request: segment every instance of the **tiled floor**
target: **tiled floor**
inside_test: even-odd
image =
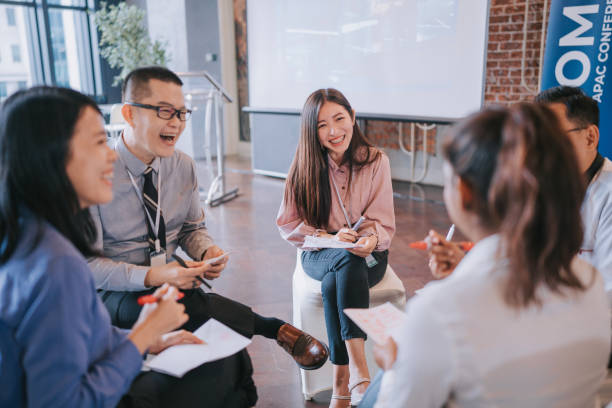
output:
[[[226,296],[251,306],[258,313],[265,316],[272,316],[291,321],[291,279],[295,263],[296,253],[294,248],[281,239],[275,224],[275,219],[284,189],[284,180],[251,174],[248,160],[230,157],[227,163],[226,190],[239,186],[239,196],[232,201],[213,208],[206,208],[208,227],[217,244],[224,249],[233,251],[228,266],[219,279],[214,282],[214,290]],[[442,200],[442,188],[414,185],[403,182],[394,183],[397,232],[390,250],[390,263],[404,284],[409,296],[431,279],[426,264],[426,254],[407,247],[410,242],[422,239],[430,228],[445,232],[450,225]],[[256,336],[249,348],[255,370],[255,379],[259,394],[258,407],[328,407],[330,394],[322,393],[312,401],[305,402],[301,394],[299,371],[289,356],[271,340]],[[199,162],[201,184],[206,187],[209,183],[205,166]]]

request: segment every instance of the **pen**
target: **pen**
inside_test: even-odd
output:
[[[455,230],[455,224],[453,223],[449,229],[449,230],[446,236],[446,241],[451,241],[453,237]]]
[[[185,268],[189,268],[189,267],[185,262],[179,255],[173,253],[172,257],[178,262],[181,267]],[[199,276],[195,276],[195,278],[207,287],[212,290],[212,286],[207,283],[203,278],[198,275]]]
[[[365,216],[361,216],[356,222],[351,229],[353,229],[354,231],[358,231],[357,230],[363,222],[365,220]]]
[[[414,249],[425,250],[429,249],[430,246],[428,242],[424,241],[417,241],[409,244],[409,247]],[[456,243],[463,251],[467,252],[473,248],[475,243],[467,241],[463,241],[461,242]]]
[[[160,300],[160,299],[156,297],[157,296],[150,294],[152,295],[148,295],[140,296],[137,301],[138,305],[142,306],[146,304],[155,303]],[[178,292],[176,301],[177,300],[181,300],[184,296],[184,292]]]

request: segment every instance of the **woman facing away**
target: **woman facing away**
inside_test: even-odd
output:
[[[0,406],[101,407],[167,406],[171,402],[186,406],[200,405],[230,407],[246,406],[239,388],[218,378],[236,378],[225,359],[213,363],[213,376],[201,371],[203,365],[179,379],[153,372],[140,373],[144,352],[161,352],[170,345],[202,342],[187,331],[168,332],[187,321],[184,306],[176,302],[178,292],[175,287],[163,286],[154,295],[159,301],[144,307],[137,322],[130,332],[112,327],[108,313],[96,294],[93,278],[84,257],[92,254],[91,245],[95,238],[95,229],[86,207],[112,200],[113,163],[117,154],[107,146],[102,117],[95,103],[89,98],[69,89],[38,87],[16,93],[5,101],[0,111],[0,387]],[[217,393],[202,396],[199,390],[206,381],[215,381]]]
[[[388,251],[395,229],[391,178],[388,158],[366,140],[355,120],[355,113],[342,93],[334,89],[321,89],[312,93],[305,103],[302,113],[301,133],[296,153],[287,178],[284,198],[277,219],[277,225],[283,238],[301,249],[306,236],[312,235],[356,243],[360,246],[352,249],[304,248],[301,259],[304,272],[321,283],[322,294],[333,373],[333,385],[332,408],[358,404],[369,383],[369,375],[364,348],[365,334],[342,312],[346,308],[369,308],[369,289],[383,278],[387,265]],[[355,227],[360,217],[365,217],[359,226]]]
[[[490,108],[471,116],[454,128],[444,145],[444,199],[450,218],[475,245],[448,278],[430,284],[408,303],[405,323],[393,335],[382,355],[388,357],[376,407],[482,407],[593,407],[595,393],[606,374],[606,364],[610,348],[610,314],[600,274],[590,265],[577,257],[582,240],[580,208],[585,188],[570,141],[561,130],[554,115],[545,108],[530,104],[520,104],[510,108]]]

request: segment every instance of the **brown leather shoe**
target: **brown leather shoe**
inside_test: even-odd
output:
[[[301,330],[285,322],[280,328],[277,335],[277,343],[293,357],[299,367],[305,370],[312,370],[320,368],[327,360],[329,352],[327,345],[319,341],[313,337],[305,333]]]

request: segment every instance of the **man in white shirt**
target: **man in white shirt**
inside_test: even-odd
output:
[[[584,226],[584,238],[580,256],[598,269],[604,278],[606,293],[612,306],[612,162],[598,153],[599,135],[599,110],[597,102],[585,94],[580,88],[565,86],[558,86],[541,92],[535,99],[536,102],[545,104],[554,111],[560,122],[561,126],[566,132],[572,143],[577,156],[580,169],[585,175],[588,186],[581,210],[582,219]]]

